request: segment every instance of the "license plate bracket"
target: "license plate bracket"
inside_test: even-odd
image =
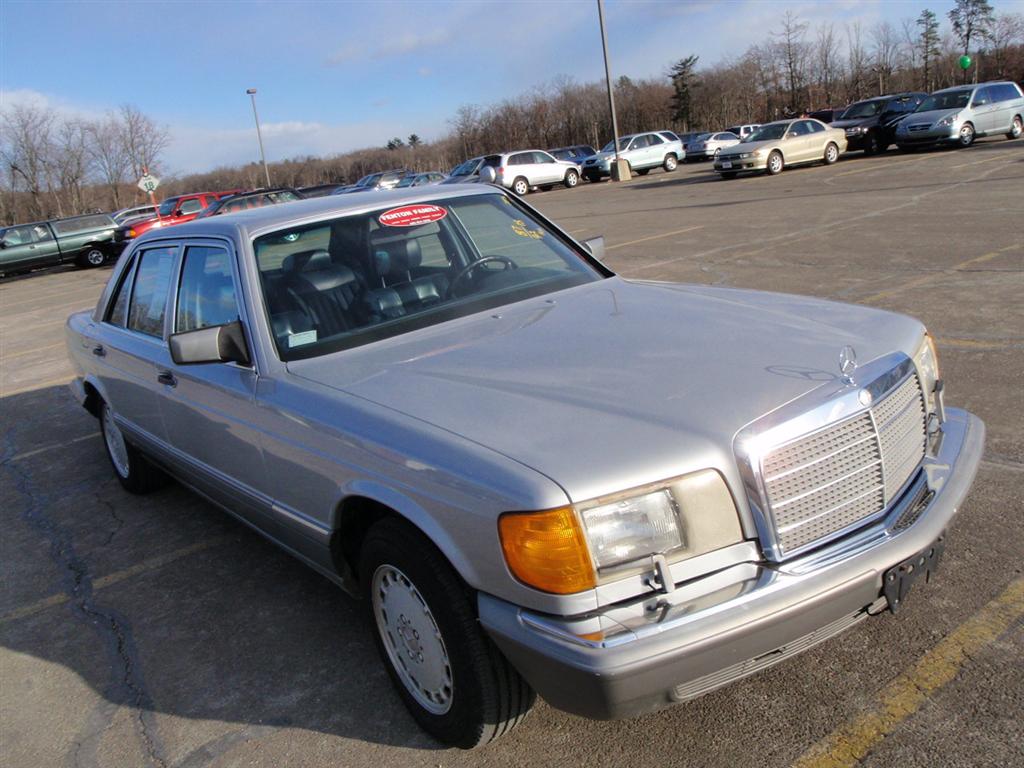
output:
[[[936,571],[945,546],[945,535],[941,535],[933,544],[885,572],[883,579],[883,593],[887,600],[889,609],[894,614],[902,607],[913,585],[922,577],[928,583]]]
[[[730,162],[722,162],[722,165],[721,163],[723,169],[731,169],[732,167],[732,163]]]

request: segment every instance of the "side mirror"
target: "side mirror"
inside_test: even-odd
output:
[[[480,183],[494,184],[496,182],[497,174],[493,166],[485,166],[480,170],[479,175]]]
[[[605,253],[605,244],[603,236],[597,236],[583,241],[582,244],[591,255],[593,257],[599,261],[603,261]]]
[[[171,357],[176,364],[183,365],[222,362],[235,362],[245,365],[251,364],[243,326],[239,320],[230,323],[171,335],[169,341]]]

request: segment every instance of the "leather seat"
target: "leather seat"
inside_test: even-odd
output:
[[[309,317],[312,326],[321,338],[331,336],[359,326],[352,310],[362,292],[361,284],[352,270],[333,262],[327,250],[318,249],[290,254],[282,264],[285,287],[301,311]]]
[[[447,277],[442,274],[413,278],[411,273],[422,264],[422,252],[417,238],[399,237],[380,238],[373,244],[375,270],[382,288],[367,291],[363,304],[372,320],[378,322],[403,316],[441,302],[448,287]]]

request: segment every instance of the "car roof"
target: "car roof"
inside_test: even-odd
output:
[[[243,240],[261,233],[291,225],[296,226],[339,217],[347,214],[363,212],[444,198],[468,197],[486,194],[504,194],[501,190],[491,185],[467,185],[463,188],[453,184],[440,192],[436,187],[410,187],[376,191],[357,195],[347,195],[312,198],[237,212],[228,217],[212,217],[177,225],[172,228],[152,230],[139,238],[138,243],[186,237],[216,236],[231,237],[237,235]]]

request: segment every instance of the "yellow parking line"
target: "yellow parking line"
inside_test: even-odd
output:
[[[14,358],[35,354],[41,351],[58,347],[66,347],[66,342],[62,341],[40,346],[28,350],[12,353],[0,353],[0,359],[5,361]]]
[[[878,170],[887,170],[895,166],[911,163],[921,162],[943,156],[939,154],[930,155],[889,162],[882,164],[873,164],[867,167],[859,168],[834,174],[829,178],[833,179]]]
[[[1000,152],[994,156],[983,159],[951,166],[950,169],[957,169],[991,162],[1003,159],[1003,158],[1017,153],[1011,152]]]
[[[967,659],[993,642],[1024,616],[1024,578],[1012,581],[1003,593],[990,602],[928,652],[910,669],[899,676],[881,691],[873,708],[849,721],[817,743],[795,761],[792,768],[852,768],[874,747],[908,718],[917,712],[931,695],[954,679]]]
[[[970,259],[943,270],[925,274],[901,284],[860,299],[858,303],[868,303],[932,281],[940,277],[951,275],[965,267],[991,260],[1006,252],[1024,247],[1018,242],[1001,249]]]
[[[656,235],[646,237],[609,246],[606,247],[606,251],[620,248],[652,240],[659,239],[692,231],[703,228],[702,224],[685,228]]]
[[[213,547],[228,540],[227,535],[190,545],[165,554],[146,559],[137,564],[94,580],[91,585],[94,591],[112,586],[132,577],[161,568],[177,560]],[[0,624],[25,618],[70,601],[68,594],[55,594],[0,615]]]

